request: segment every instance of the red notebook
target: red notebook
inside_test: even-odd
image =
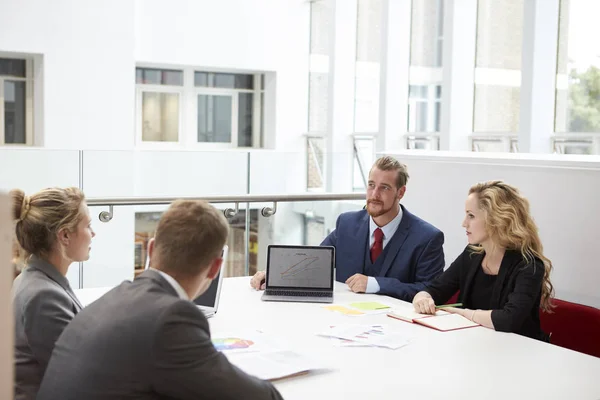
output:
[[[480,325],[458,314],[454,314],[439,310],[437,311],[435,315],[423,314],[418,313],[411,309],[394,309],[386,314],[390,317],[408,322],[420,324],[441,331],[448,331],[473,327],[479,326]]]

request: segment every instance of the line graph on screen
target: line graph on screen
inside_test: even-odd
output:
[[[268,277],[270,286],[320,288],[330,288],[332,281],[332,255],[329,250],[315,249],[311,251],[291,249],[276,249],[271,251],[269,261],[269,272]]]

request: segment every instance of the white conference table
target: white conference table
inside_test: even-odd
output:
[[[414,398],[451,400],[480,399],[600,399],[600,359],[514,334],[503,333],[480,327],[444,332],[390,318],[383,314],[352,317],[325,310],[320,304],[300,303],[264,302],[260,300],[261,293],[249,288],[249,277],[224,279],[218,311],[214,317],[209,319],[212,336],[239,330],[257,329],[281,340],[297,352],[322,361],[333,369],[276,381],[275,385],[285,399],[383,399]],[[399,332],[414,339],[408,345],[397,350],[369,347],[337,347],[331,339],[315,335],[331,325],[332,324],[386,324],[390,331]],[[396,307],[412,307],[409,303],[379,295],[354,294],[343,284],[336,282],[334,304],[346,304],[355,301],[380,301]],[[106,292],[106,288],[76,290],[82,302],[87,304]]]

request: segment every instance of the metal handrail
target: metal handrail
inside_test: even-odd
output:
[[[210,203],[243,203],[266,202],[288,202],[311,201],[346,200],[365,200],[366,193],[301,193],[303,194],[273,195],[239,195],[191,197],[124,197],[102,198],[87,198],[86,202],[88,206],[120,206],[143,205],[162,205],[169,204],[176,200],[182,199],[191,200],[203,200]]]
[[[152,205],[165,205],[181,199],[188,200],[203,200],[210,203],[235,203],[235,209],[228,208],[224,210],[224,215],[229,218],[237,214],[239,203],[273,202],[273,207],[263,207],[261,214],[265,217],[269,217],[275,214],[277,210],[277,202],[284,202],[318,201],[339,200],[365,200],[365,193],[308,193],[306,194],[274,195],[249,195],[227,196],[185,197],[134,197],[112,198],[91,198],[86,200],[87,206],[108,206],[110,210],[100,212],[98,217],[101,222],[108,222],[113,219],[113,206]]]

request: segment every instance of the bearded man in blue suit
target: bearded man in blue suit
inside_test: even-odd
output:
[[[416,293],[424,289],[426,284],[442,273],[444,266],[444,256],[443,251],[444,235],[439,229],[409,212],[400,202],[405,193],[408,174],[405,166],[392,157],[387,156],[377,159],[369,174],[366,209],[359,211],[343,213],[338,217],[335,230],[330,233],[321,244],[336,247],[336,280],[347,284],[352,291],[358,293],[374,293],[391,296],[410,302]],[[264,272],[260,271],[251,280],[251,286],[257,289],[264,288]]]

